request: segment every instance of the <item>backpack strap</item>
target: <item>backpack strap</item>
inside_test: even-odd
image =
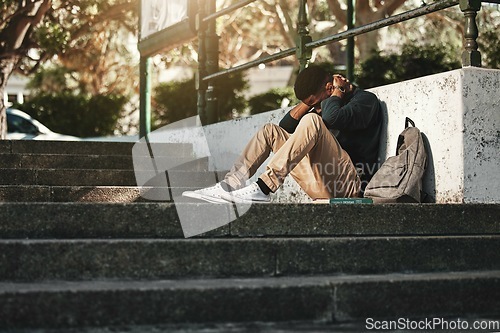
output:
[[[405,138],[401,133],[398,138],[396,149],[396,155],[398,155],[401,147],[404,143],[404,140]],[[416,127],[414,121],[408,117],[406,117],[405,120],[405,129],[411,126],[414,127]]]
[[[405,128],[408,128],[410,123],[413,126],[411,127],[415,127],[415,124],[413,120],[412,120],[408,117],[406,117],[405,120]]]

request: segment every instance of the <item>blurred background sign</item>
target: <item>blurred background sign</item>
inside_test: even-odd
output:
[[[140,35],[142,39],[182,21],[188,18],[188,0],[141,0],[141,26]]]

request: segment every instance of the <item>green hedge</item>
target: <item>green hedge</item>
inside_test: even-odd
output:
[[[461,67],[460,57],[460,53],[445,46],[426,45],[420,46],[411,44],[403,45],[402,53],[398,54],[393,53],[391,54],[383,55],[376,53],[362,63],[358,69],[355,82],[362,88],[369,88],[407,80],[428,75],[447,71]]]
[[[296,98],[292,87],[288,87],[284,88],[278,88],[272,89],[264,93],[251,97],[248,102],[250,114],[256,114],[273,110],[277,109],[281,107],[282,103],[285,98],[289,100],[289,105],[293,105],[298,103],[298,100]]]
[[[82,137],[101,136],[112,135],[115,129],[122,110],[127,101],[124,96],[108,95],[98,95],[94,96],[74,95],[70,93],[62,93],[60,94],[42,94],[31,97],[23,104],[14,106],[17,108],[29,114],[52,130],[59,133]]]
[[[188,80],[179,82],[169,82],[158,85],[154,90],[152,105],[152,118],[153,128],[157,128],[164,125],[193,116],[197,115],[197,92],[195,88],[195,80],[193,78]],[[247,87],[247,83],[241,72],[231,75],[215,79],[217,100],[220,120],[226,120],[231,119],[234,113],[240,113],[244,111],[246,107],[246,102],[241,92]]]

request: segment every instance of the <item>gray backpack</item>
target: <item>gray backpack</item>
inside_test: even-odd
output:
[[[422,189],[422,178],[426,168],[427,156],[421,132],[415,127],[415,123],[410,119],[406,117],[405,124],[405,129],[399,136],[397,145],[396,156],[389,157],[382,165],[367,185],[363,196],[372,199],[374,203],[382,203],[399,202],[416,203],[422,201],[421,195]],[[413,127],[408,127],[410,123]]]

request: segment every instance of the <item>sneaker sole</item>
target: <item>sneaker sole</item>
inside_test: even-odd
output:
[[[222,198],[226,200],[226,202],[230,202],[240,204],[246,204],[259,203],[263,203],[265,204],[270,203],[270,200],[253,200],[241,199],[236,197],[230,196],[232,195],[228,195]]]
[[[187,192],[183,192],[182,195],[183,197],[187,197],[201,200],[212,203],[225,204],[229,203],[228,201],[222,198],[218,198],[210,196],[200,194],[196,193],[193,191],[189,191]]]

